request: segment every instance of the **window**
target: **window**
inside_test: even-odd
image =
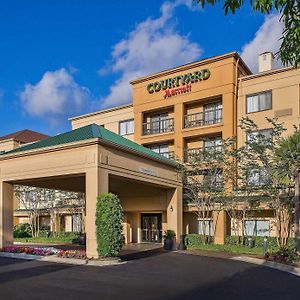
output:
[[[255,131],[249,132],[247,132],[247,140],[248,144],[255,143],[265,145],[269,144],[272,139],[272,135],[273,131],[272,129],[264,129],[262,130]]]
[[[149,147],[149,149],[168,158],[169,158],[169,148],[168,144],[155,144],[157,145],[153,145]]]
[[[134,120],[132,119],[128,120],[122,121],[119,122],[119,133],[121,136],[126,135],[133,134],[134,132]]]
[[[222,121],[222,102],[217,102],[213,103],[207,104],[203,106],[204,116],[204,123],[205,125],[219,123]]]
[[[272,92],[270,91],[266,91],[268,92],[257,93],[259,94],[247,95],[246,98],[246,103],[247,109],[246,107],[246,112],[249,113],[257,112],[267,110],[272,108]]]
[[[248,185],[255,186],[262,186],[267,184],[271,181],[270,180],[267,170],[263,169],[254,169],[250,170],[248,174],[247,181]]]
[[[162,114],[156,115],[151,116],[151,128],[154,134],[155,133],[160,133],[169,131],[169,123],[168,114],[166,113]]]
[[[213,138],[207,138],[203,139],[203,147],[204,151],[210,151],[217,152],[221,152],[222,148],[222,141],[220,137],[215,137]]]
[[[246,220],[244,223],[244,234],[247,236],[269,236],[270,234],[270,221],[268,220]]]
[[[213,225],[213,221],[211,220],[198,220],[198,234],[202,235],[205,234],[207,236],[213,236],[214,234]]]
[[[213,169],[205,170],[203,172],[203,181],[204,179],[203,184],[204,184],[203,188],[209,190],[213,191],[214,190],[216,191],[223,187],[223,170],[218,168],[211,168]]]

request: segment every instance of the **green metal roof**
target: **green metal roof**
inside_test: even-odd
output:
[[[91,139],[98,138],[115,145],[132,150],[141,154],[149,156],[160,160],[166,163],[176,165],[176,162],[165,157],[148,149],[117,134],[108,130],[101,126],[94,124],[92,124],[61,134],[30,144],[12,150],[1,154],[0,152],[0,156],[8,155],[6,154],[20,153],[25,151],[41,149],[48,147],[57,146]]]

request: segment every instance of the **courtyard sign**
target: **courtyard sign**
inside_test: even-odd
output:
[[[192,73],[188,73],[183,75],[180,75],[163,80],[154,82],[147,85],[147,91],[151,94],[156,92],[160,92],[161,90],[165,90],[165,94],[164,97],[165,99],[179,94],[183,94],[191,91],[192,87],[192,84],[199,81],[206,80],[209,78],[211,73],[209,69],[202,69],[204,70],[199,70]]]

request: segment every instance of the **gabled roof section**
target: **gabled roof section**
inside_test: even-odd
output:
[[[117,134],[108,130],[101,126],[95,124],[91,124],[62,134],[57,135],[53,137],[27,145],[23,146],[7,152],[0,154],[0,156],[3,156],[16,153],[21,153],[27,151],[36,150],[55,146],[66,145],[72,143],[93,139],[97,138],[105,142],[141,155],[145,155],[152,158],[158,159],[168,164],[176,165],[176,162],[164,157],[163,156],[148,149]]]
[[[16,141],[23,143],[31,143],[37,141],[43,140],[44,139],[49,138],[49,136],[38,132],[26,129],[24,130],[19,131],[0,137],[0,141],[6,140],[9,139],[13,139]]]

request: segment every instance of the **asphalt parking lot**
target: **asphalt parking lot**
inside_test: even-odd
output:
[[[0,299],[80,299],[84,300],[93,299],[203,299],[273,299],[298,299],[300,289],[300,278],[290,274],[268,268],[222,258],[215,258],[183,254],[173,252],[169,253],[161,252],[149,257],[144,257],[140,259],[131,260],[122,265],[105,267],[81,266],[67,265],[43,262],[0,258]]]

